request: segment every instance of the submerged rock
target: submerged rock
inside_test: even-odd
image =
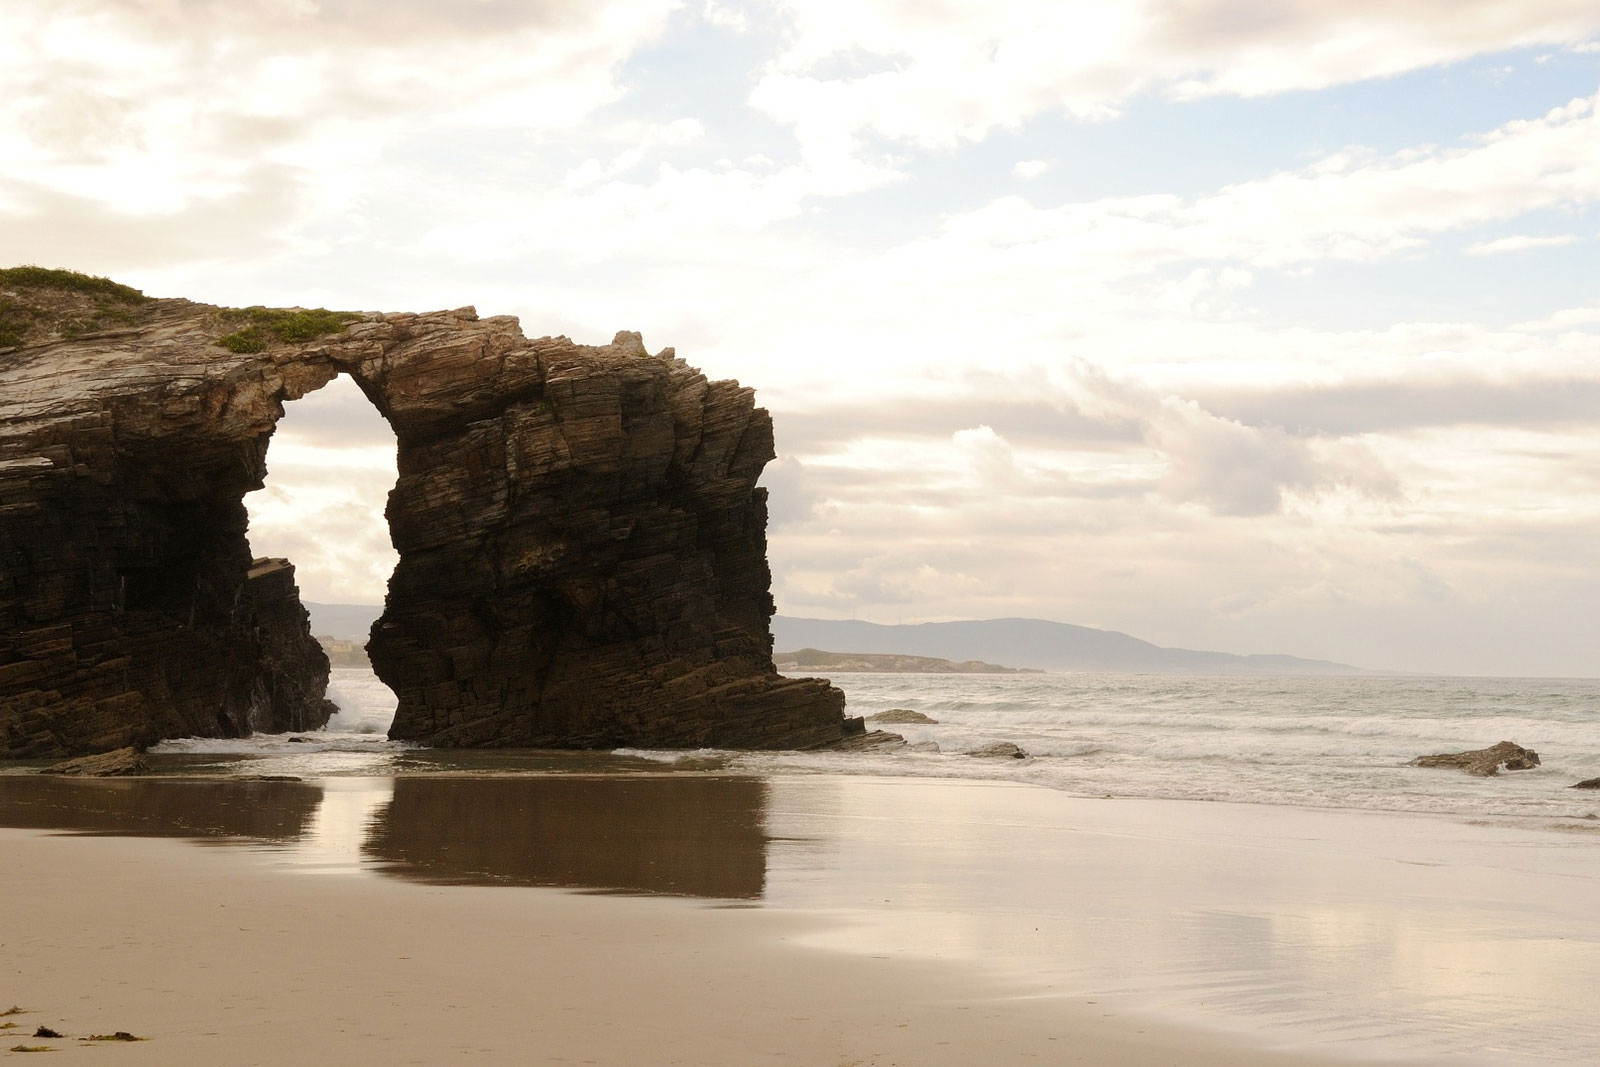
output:
[[[1509,741],[1502,741],[1493,746],[1483,749],[1419,757],[1409,762],[1409,766],[1458,768],[1471,775],[1483,777],[1494,776],[1502,766],[1508,770],[1525,770],[1540,765],[1541,761],[1537,753]]]
[[[883,731],[874,730],[855,734],[829,743],[822,747],[830,751],[870,751],[905,748],[907,743],[901,735]]]
[[[1028,754],[1018,746],[1009,742],[996,742],[965,752],[969,756],[985,758],[1003,758],[1026,759]]]
[[[1575,784],[1570,788],[1579,789],[1587,789],[1600,790],[1600,777],[1596,777]]]
[[[888,724],[923,724],[930,725],[939,724],[937,720],[914,710],[895,708],[871,715],[866,717],[867,721]]]
[[[480,319],[472,308],[418,315],[220,308],[178,300],[154,300],[100,279],[32,269],[0,272],[0,296],[26,310],[27,329],[0,347],[0,758],[70,756],[184,736],[228,737],[316,728],[328,719],[326,656],[309,633],[286,561],[251,561],[243,495],[263,487],[268,443],[286,404],[348,373],[395,430],[400,473],[386,510],[399,562],[367,646],[374,671],[399,697],[390,736],[439,746],[808,748],[846,737],[843,694],[823,680],[781,678],[772,665],[770,573],[765,555],[766,491],[755,484],[774,453],[771,418],[736,381],[711,381],[666,349],[651,355],[633,332],[596,347],[558,337],[528,338],[511,317]]]
[[[41,773],[53,775],[96,777],[120,776],[141,774],[148,770],[148,762],[136,748],[126,747],[114,751],[67,760],[44,769]]]

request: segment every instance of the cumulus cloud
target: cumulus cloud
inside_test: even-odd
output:
[[[1161,483],[1162,491],[1176,501],[1201,503],[1220,516],[1261,516],[1279,511],[1286,493],[1307,493],[1347,487],[1367,495],[1391,497],[1399,492],[1398,483],[1371,454],[1354,444],[1322,449],[1277,427],[1252,427],[1206,412],[1192,401],[1168,399],[1150,428],[1150,440],[1168,459],[1168,470]]]
[[[809,519],[815,514],[818,502],[815,488],[803,463],[792,457],[781,457],[769,463],[763,472],[760,483],[769,492],[768,515],[769,524],[773,529]]]
[[[321,389],[287,405],[268,448],[265,488],[245,496],[250,516],[249,540],[256,556],[283,556],[295,563],[303,597],[315,602],[378,603],[398,558],[391,545],[384,510],[397,477],[395,437],[388,424],[351,380],[342,376]]]
[[[125,243],[128,229],[162,227],[180,239],[147,242],[144,263],[178,262],[286,239],[319,212],[349,212],[362,168],[379,168],[387,152],[448,153],[447,141],[463,129],[514,130],[521,139],[571,128],[620,95],[617,65],[662,28],[672,0],[548,0],[448,6],[410,0],[382,4],[358,0],[308,4],[255,0],[175,4],[159,0],[86,0],[66,8],[46,0],[16,0],[0,16],[0,96],[7,101],[0,142],[10,187],[0,205],[5,248],[11,255],[58,262],[62,252],[27,233],[26,226],[79,234],[82,246]],[[227,206],[233,244],[200,240],[219,204]],[[78,258],[77,264],[113,269],[126,262],[115,254]],[[258,190],[270,182],[276,196],[262,199]]]

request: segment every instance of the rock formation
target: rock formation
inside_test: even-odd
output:
[[[1537,753],[1509,741],[1502,741],[1493,746],[1483,749],[1419,757],[1409,762],[1409,766],[1458,768],[1471,775],[1483,777],[1496,776],[1501,765],[1508,770],[1525,770],[1540,765],[1541,761]]]
[[[1003,758],[1024,759],[1028,758],[1028,753],[1012,742],[993,742],[968,751],[964,754],[974,757],[985,758]]]
[[[911,724],[936,725],[939,721],[922,713],[909,709],[894,708],[865,717],[867,722],[886,724]]]
[[[145,772],[148,766],[144,756],[132,747],[125,747],[108,752],[74,758],[47,767],[41,773],[52,775],[84,777],[109,777],[135,775]]]
[[[1575,789],[1600,790],[1600,777],[1596,777],[1579,782],[1570,787]]]
[[[219,736],[313,727],[326,720],[326,659],[309,633],[284,561],[251,562],[242,496],[264,484],[267,444],[285,404],[348,372],[397,433],[400,475],[386,511],[400,560],[368,647],[375,671],[399,696],[392,736],[439,745],[578,747],[810,747],[862,729],[842,715],[843,695],[821,680],[780,678],[772,667],[764,492],[754,484],[773,451],[771,419],[736,382],[711,382],[666,350],[653,356],[628,332],[601,348],[523,335],[514,318],[479,319],[472,309],[417,315],[223,309],[181,300],[153,300],[99,279],[21,268],[0,273],[0,377],[0,757],[72,755],[186,735]]]

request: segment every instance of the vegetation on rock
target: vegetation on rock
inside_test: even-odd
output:
[[[264,351],[273,341],[300,343],[343,330],[350,323],[362,317],[352,312],[336,312],[321,308],[311,309],[276,309],[254,306],[234,313],[247,319],[246,325],[218,339],[217,344],[235,353],[256,353]]]
[[[16,301],[0,296],[0,347],[11,347],[21,344],[36,315],[32,309]]]
[[[46,268],[33,265],[0,269],[0,286],[13,286],[21,288],[44,288],[76,292],[131,303],[139,303],[148,299],[141,291],[100,276],[94,276],[71,270]]]
[[[140,291],[111,280],[74,271],[28,265],[0,269],[0,348],[17,347],[31,339],[52,334],[69,338],[135,321],[135,309],[149,299]]]

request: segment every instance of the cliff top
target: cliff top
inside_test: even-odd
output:
[[[93,336],[149,324],[162,311],[182,310],[189,317],[210,317],[216,345],[239,354],[263,352],[274,343],[300,343],[338,332],[367,315],[321,308],[214,307],[185,300],[159,300],[111,279],[68,270],[27,265],[0,269],[0,350]]]

